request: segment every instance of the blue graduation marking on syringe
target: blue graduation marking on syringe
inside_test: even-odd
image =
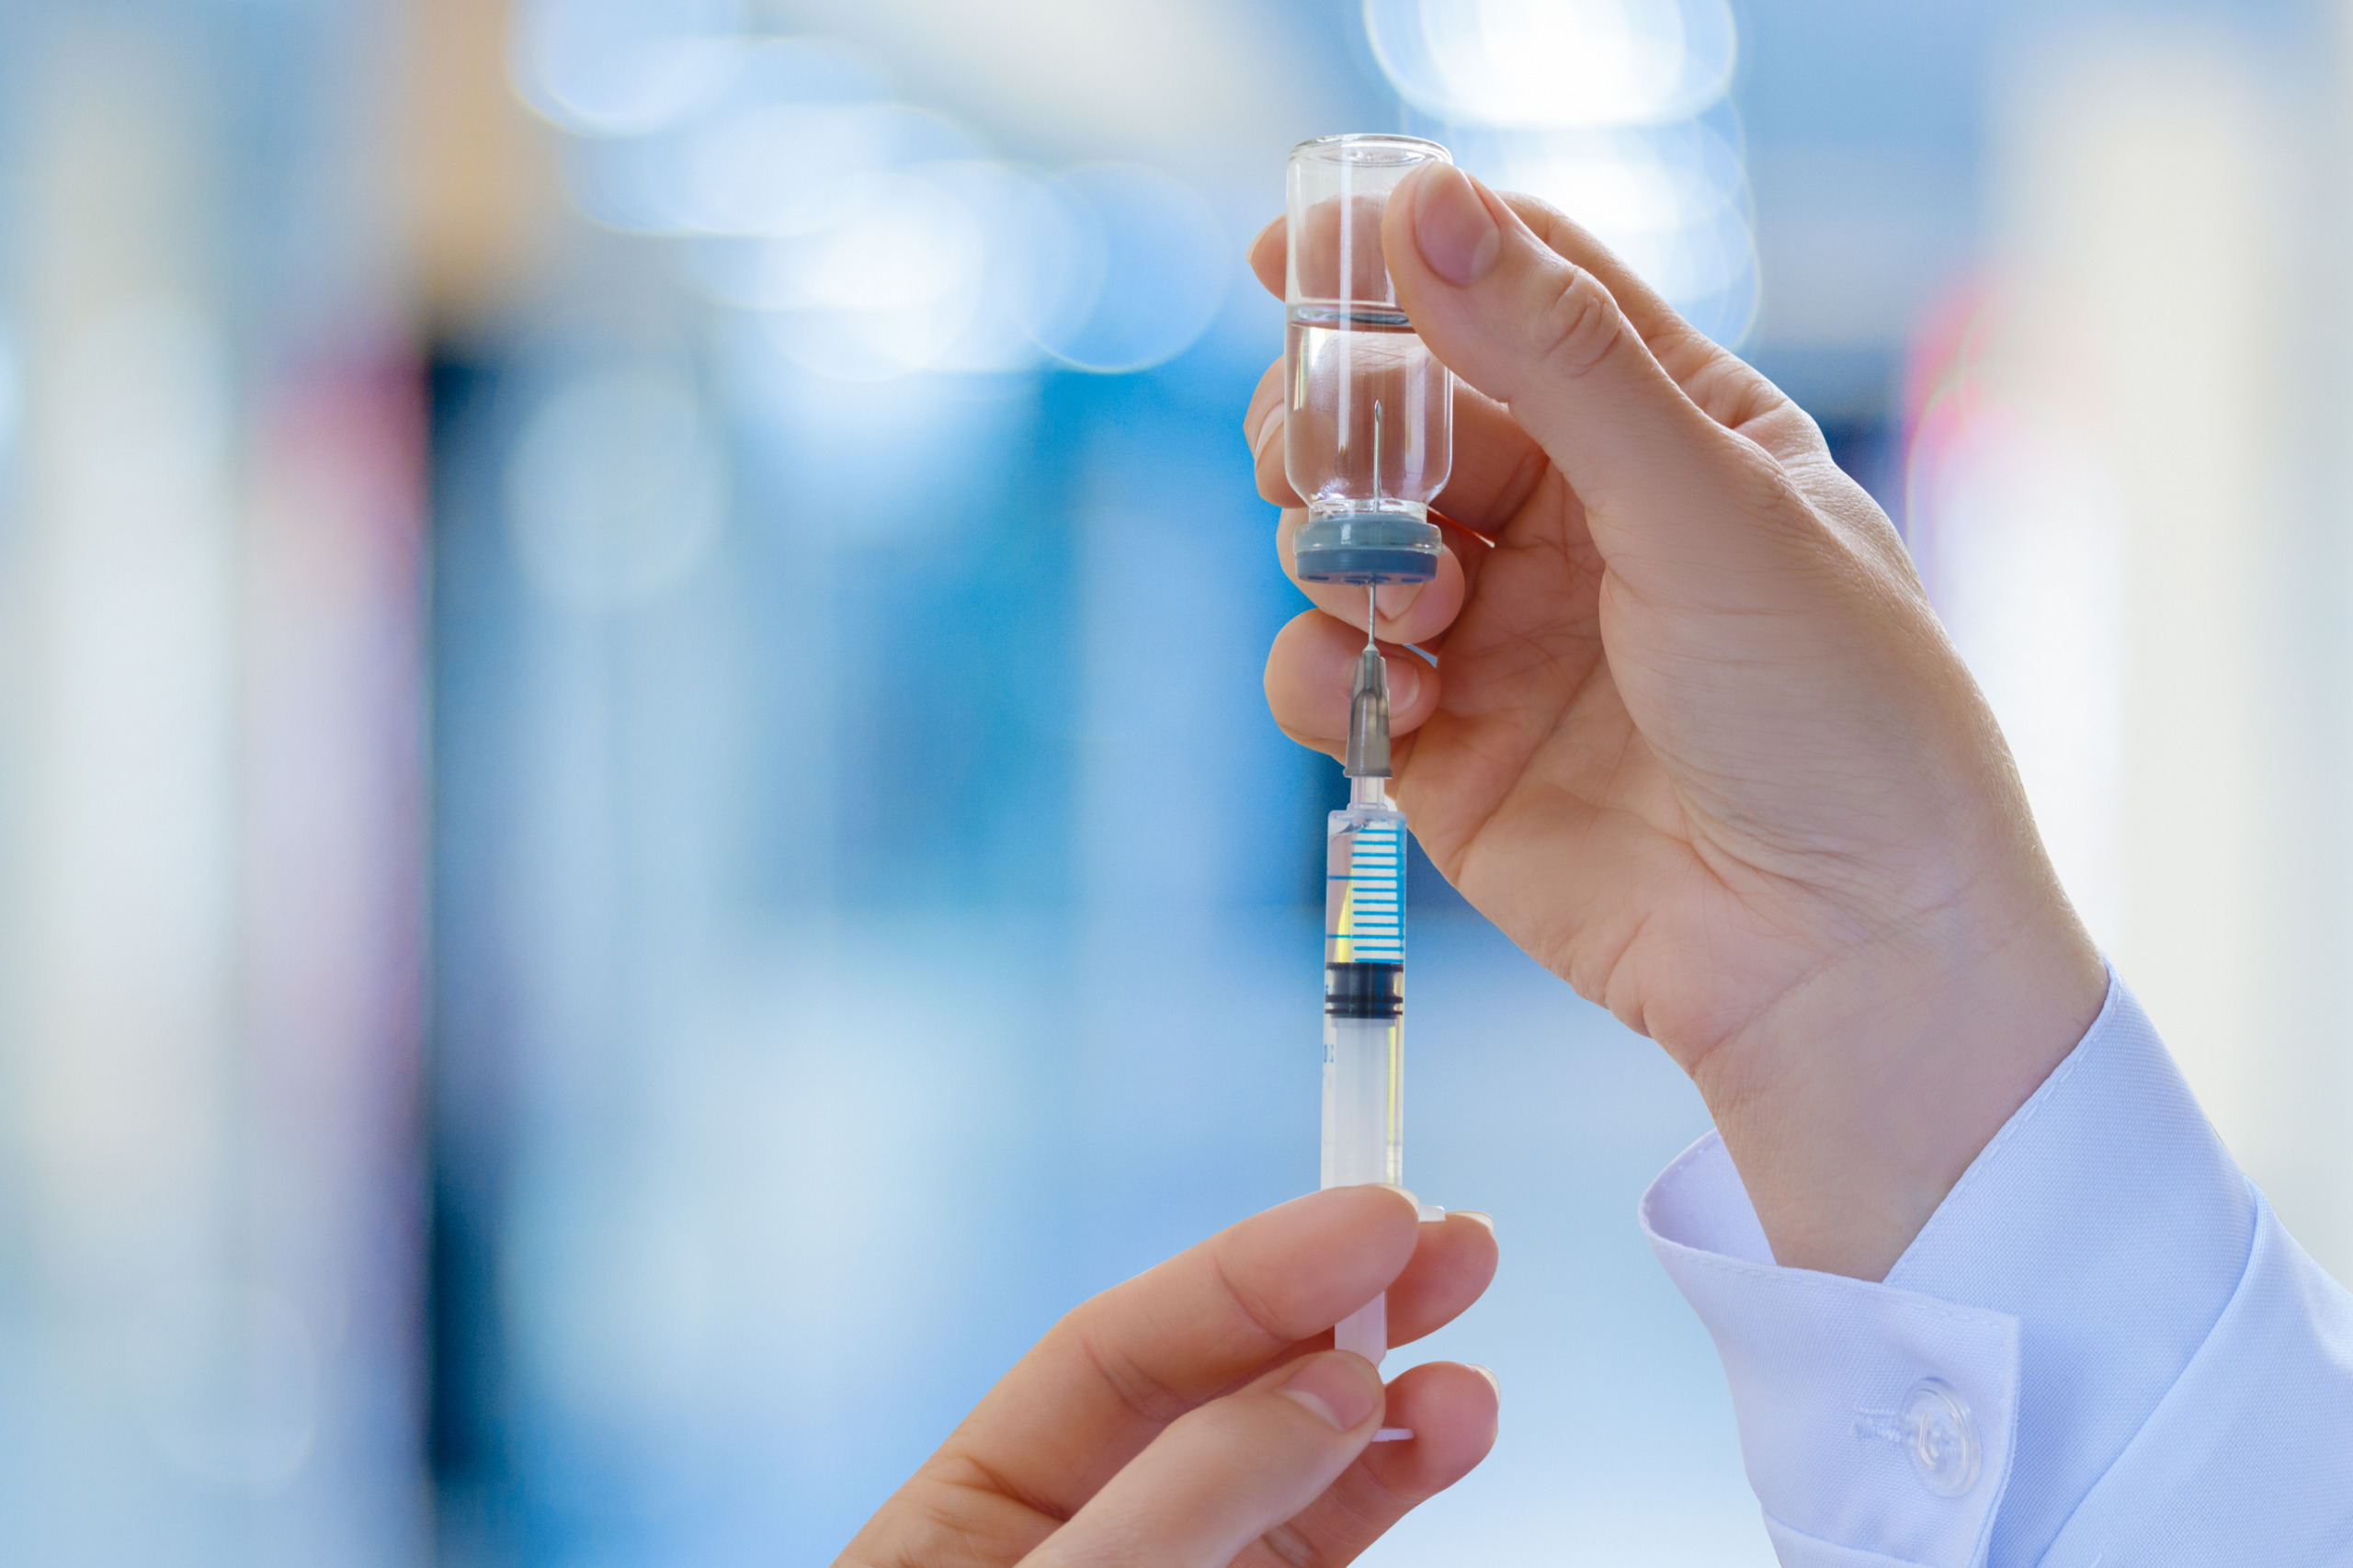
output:
[[[1326,937],[1349,943],[1348,957],[1356,962],[1401,963],[1404,960],[1402,899],[1403,829],[1392,824],[1372,824],[1354,830],[1348,847],[1348,870],[1327,879],[1346,885],[1336,903],[1342,929],[1326,931]]]

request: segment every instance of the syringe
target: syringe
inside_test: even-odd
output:
[[[1398,300],[1380,240],[1387,200],[1415,170],[1451,161],[1446,148],[1418,138],[1374,134],[1328,137],[1294,147],[1288,162],[1284,473],[1308,512],[1290,540],[1293,572],[1302,583],[1364,585],[1368,596],[1367,645],[1355,668],[1347,762],[1351,801],[1328,821],[1322,1186],[1402,1182],[1402,1030],[1406,825],[1383,788],[1392,772],[1386,670],[1372,631],[1378,586],[1432,582],[1443,554],[1443,533],[1429,510],[1450,474],[1453,375],[1423,344]],[[1380,1364],[1388,1340],[1385,1295],[1336,1324],[1336,1345]],[[1375,1441],[1408,1437],[1405,1428],[1381,1428]],[[1442,1219],[1443,1210],[1424,1205],[1423,1221]]]
[[[1370,631],[1374,589],[1368,585],[1368,642],[1355,667],[1346,769],[1352,785],[1349,805],[1328,817],[1321,1186],[1324,1187],[1371,1183],[1402,1184],[1402,1019],[1404,943],[1404,817],[1390,804],[1384,782],[1392,775],[1386,668]],[[1336,1328],[1336,1346],[1379,1364],[1388,1346],[1384,1295],[1343,1320]]]

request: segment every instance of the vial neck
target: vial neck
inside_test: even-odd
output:
[[[1351,790],[1349,803],[1351,807],[1366,807],[1385,810],[1393,809],[1386,790],[1387,779],[1377,777],[1355,777],[1350,779]]]

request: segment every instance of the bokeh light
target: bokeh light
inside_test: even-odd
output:
[[[1734,65],[1734,27],[1723,0],[1365,0],[1363,21],[1380,65],[1409,104],[1447,123],[1558,128],[1655,124],[1688,118],[1723,96]]]
[[[528,580],[553,603],[582,611],[610,611],[643,604],[675,584],[700,560],[722,521],[728,494],[723,457],[690,381],[674,370],[631,368],[590,372],[561,385],[542,401],[521,433],[507,471],[508,517],[516,554]]]
[[[514,80],[528,103],[567,130],[594,136],[645,133],[673,120],[722,87],[741,62],[740,15],[734,0],[526,0],[517,12],[513,50]]]
[[[1495,186],[1547,199],[1597,235],[1699,330],[1728,346],[1742,341],[1756,315],[1758,278],[1737,121],[1718,107],[1729,86],[1735,58],[1735,33],[1729,9],[1713,0],[1365,0],[1364,23],[1381,68],[1404,100],[1434,123],[1418,128],[1450,145],[1458,163]]]
[[[1559,208],[1602,241],[1700,330],[1721,342],[1738,343],[1752,324],[1757,301],[1758,280],[1742,160],[1734,143],[1712,123],[1695,119],[1670,126],[1579,131],[1464,131],[1453,138],[1458,160],[1497,187],[1526,192]]]
[[[321,1395],[317,1349],[310,1329],[282,1296],[249,1283],[183,1282],[157,1292],[136,1342],[146,1436],[166,1460],[189,1475],[244,1491],[267,1493],[283,1486],[302,1466],[316,1437]]]
[[[1231,248],[1208,204],[1184,184],[1157,171],[1135,165],[1101,165],[1078,168],[1049,183],[1024,212],[1035,239],[1023,301],[1025,323],[1040,346],[1062,361],[1082,369],[1111,372],[1142,369],[1176,357],[1203,333],[1224,299],[1232,271]]]
[[[918,370],[994,374],[1050,359],[1073,368],[1121,374],[1165,362],[1199,340],[1219,312],[1233,270],[1228,239],[1210,205],[1178,176],[1154,167],[1101,163],[1049,176],[990,159],[978,139],[944,113],[889,100],[886,76],[869,55],[833,40],[752,39],[724,33],[722,10],[637,6],[583,12],[535,10],[518,30],[512,66],[518,88],[565,128],[585,133],[562,153],[566,189],[582,211],[606,227],[676,241],[682,275],[711,301],[757,316],[738,326],[763,334],[805,367],[848,381],[883,380]],[[727,40],[723,70],[709,51]],[[625,66],[633,49],[655,62]]]

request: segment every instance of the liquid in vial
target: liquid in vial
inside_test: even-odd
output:
[[[1313,513],[1336,510],[1392,512],[1420,520],[1446,481],[1451,455],[1451,378],[1413,329],[1405,313],[1392,306],[1308,301],[1287,308],[1289,383],[1285,456],[1287,477]]]

